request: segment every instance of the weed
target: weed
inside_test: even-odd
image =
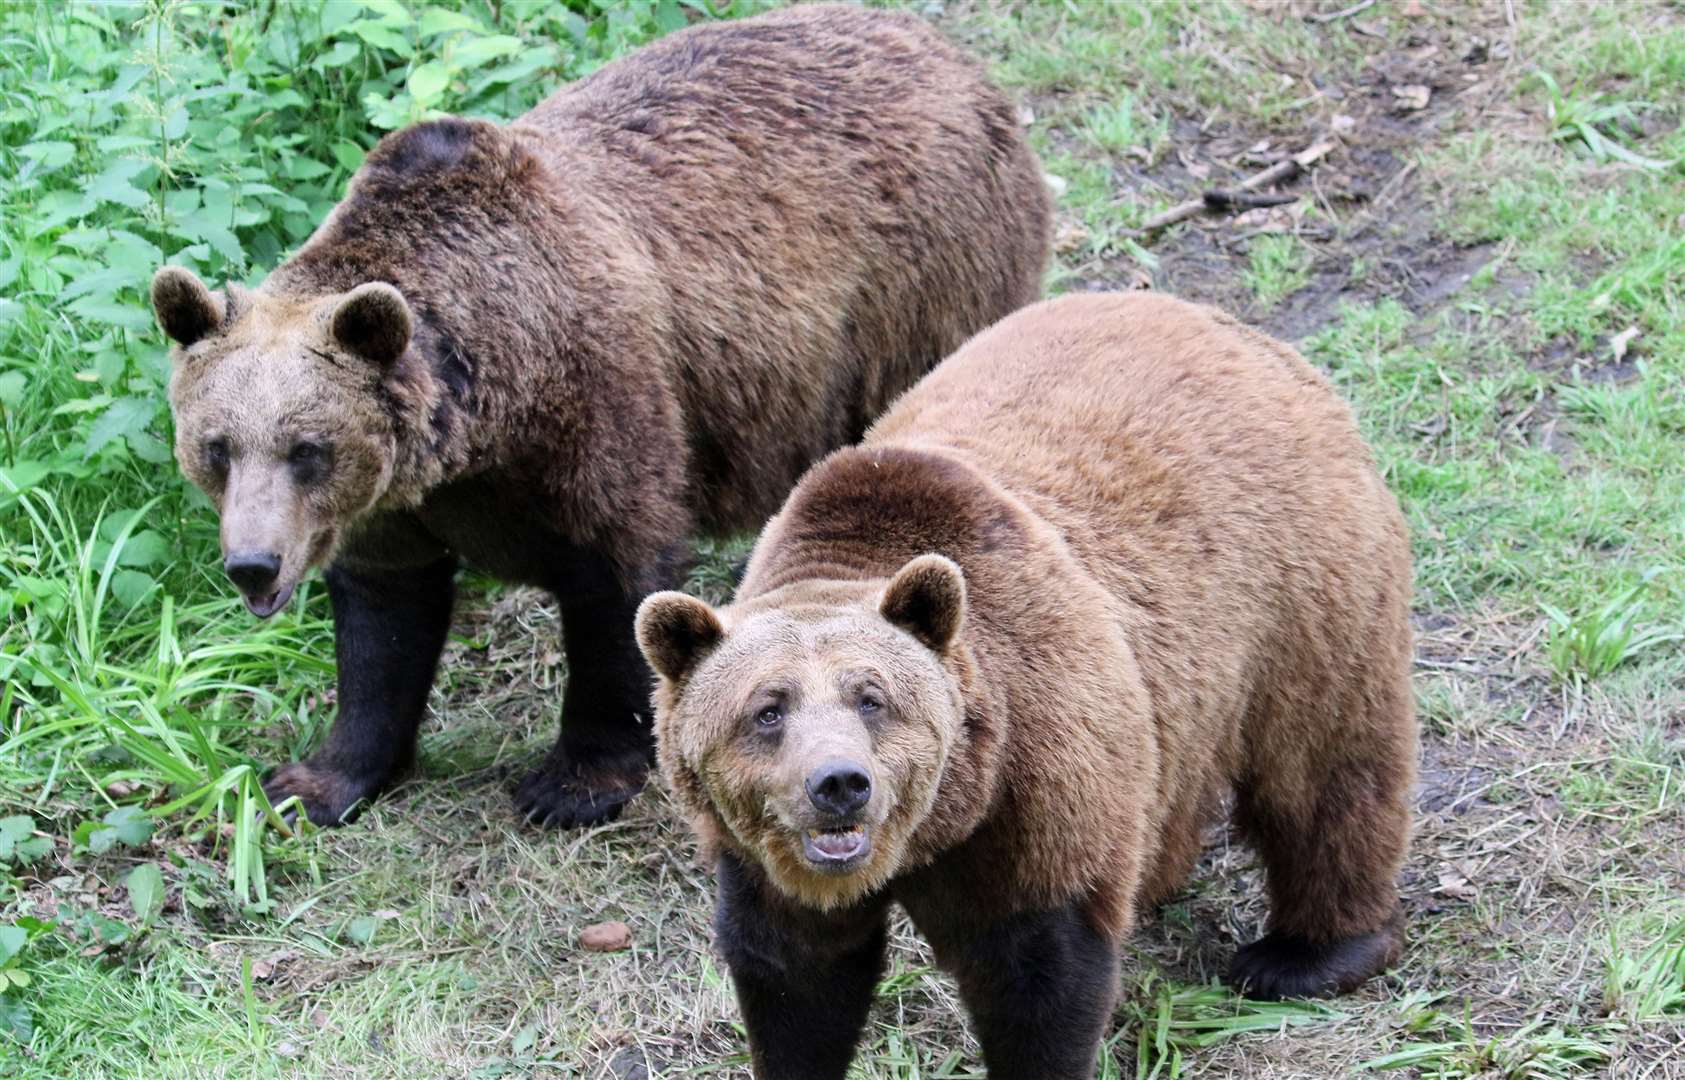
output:
[[[1251,244],[1245,279],[1261,306],[1269,308],[1308,282],[1311,259],[1309,250],[1295,236],[1280,234],[1258,236]]]
[[[1553,140],[1578,144],[1596,161],[1616,160],[1632,165],[1653,169],[1667,168],[1671,162],[1644,157],[1626,147],[1621,140],[1639,134],[1637,116],[1644,111],[1655,107],[1651,103],[1609,101],[1604,95],[1580,96],[1578,86],[1564,93],[1555,78],[1544,70],[1534,72],[1534,78],[1548,94],[1547,111]]]
[[[1571,1080],[1585,1075],[1588,1068],[1612,1060],[1613,1052],[1610,1043],[1591,1034],[1534,1018],[1511,1031],[1487,1036],[1477,1034],[1467,1013],[1457,1021],[1434,1009],[1419,1009],[1407,1024],[1410,1030],[1430,1035],[1385,1055],[1362,1063],[1361,1070],[1414,1069],[1421,1080]]]
[[[1655,940],[1635,951],[1611,931],[1605,967],[1604,1006],[1609,1013],[1633,1023],[1685,1016],[1685,920],[1676,920],[1670,925],[1663,925]]]
[[[1550,604],[1542,604],[1551,624],[1548,651],[1553,671],[1562,679],[1596,679],[1612,671],[1647,650],[1657,646],[1685,639],[1685,634],[1654,626],[1640,626],[1639,621],[1645,610],[1645,597],[1650,583],[1659,571],[1651,570],[1636,584],[1614,596],[1601,606],[1574,616]]]
[[[1249,1033],[1280,1031],[1291,1026],[1339,1020],[1342,1014],[1315,1001],[1264,1002],[1248,1000],[1215,983],[1202,986],[1181,986],[1148,972],[1137,989],[1121,1006],[1122,1030],[1111,1040],[1113,1044],[1134,1034],[1136,1075],[1141,1080],[1176,1080],[1181,1076],[1187,1055]]]

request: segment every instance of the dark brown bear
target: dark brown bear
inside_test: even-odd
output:
[[[271,798],[298,797],[313,820],[331,824],[380,790],[410,758],[449,619],[458,565],[553,590],[560,604],[570,674],[558,744],[516,792],[517,807],[535,822],[579,825],[610,818],[642,785],[651,755],[647,671],[632,639],[632,613],[648,590],[675,583],[687,534],[756,528],[814,459],[858,437],[893,398],[971,334],[1036,297],[1047,254],[1050,208],[1040,172],[1007,102],[969,61],[914,16],[818,6],[679,32],[561,91],[509,126],[456,118],[418,125],[382,140],[318,232],[258,289],[213,293],[186,269],[164,268],[152,286],[159,321],[178,344],[171,387],[180,465],[221,510],[225,569],[260,618],[280,609],[308,568],[324,564],[335,620],[340,715],[324,747],[269,779]]]
[[[1116,993],[1119,947],[1139,912],[1180,887],[1197,857],[1201,829],[1225,788],[1234,792],[1238,824],[1264,861],[1271,904],[1268,933],[1236,956],[1231,981],[1262,998],[1345,991],[1394,962],[1401,935],[1395,880],[1407,839],[1416,732],[1410,683],[1409,558],[1404,526],[1343,402],[1294,351],[1211,310],[1147,294],[1056,299],[1022,311],[973,340],[895,404],[858,448],[841,450],[811,470],[761,536],[734,604],[718,612],[678,592],[651,596],[638,612],[638,640],[659,676],[656,725],[662,770],[719,868],[717,932],[736,985],[760,1078],[843,1078],[881,970],[887,908],[900,902],[960,984],[993,1078],[1088,1078]]]

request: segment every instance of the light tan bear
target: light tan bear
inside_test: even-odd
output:
[[[720,871],[716,926],[748,1028],[757,1076],[810,1080],[844,1076],[881,968],[888,905],[901,903],[960,985],[993,1078],[1088,1078],[1116,993],[1119,946],[1138,915],[1184,882],[1219,794],[1234,792],[1237,822],[1264,862],[1272,907],[1267,935],[1237,954],[1231,981],[1258,997],[1344,992],[1394,962],[1402,934],[1394,880],[1406,845],[1416,736],[1410,680],[1410,557],[1402,520],[1343,402],[1295,351],[1212,310],[1153,295],[1067,297],[1029,307],[973,339],[899,401],[858,447],[836,452],[808,473],[760,538],[735,602],[719,611],[681,593],[654,594],[639,609],[637,639],[658,675],[657,735],[661,768]]]

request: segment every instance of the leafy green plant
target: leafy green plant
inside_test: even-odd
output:
[[[1635,585],[1618,593],[1604,604],[1590,611],[1572,615],[1548,603],[1540,603],[1551,623],[1546,649],[1553,669],[1561,679],[1599,678],[1642,652],[1660,645],[1685,639],[1685,634],[1659,627],[1638,625],[1645,611],[1644,599],[1651,583],[1659,571],[1651,570]]]
[[[1626,947],[1613,932],[1605,965],[1604,1006],[1611,1013],[1634,1023],[1685,1016],[1685,919],[1663,928],[1652,943],[1635,951]]]
[[[1537,1018],[1507,1032],[1485,1036],[1476,1033],[1470,1016],[1455,1019],[1425,1004],[1408,1012],[1405,1029],[1425,1036],[1390,1053],[1362,1063],[1359,1069],[1381,1071],[1410,1068],[1423,1080],[1568,1080],[1586,1075],[1589,1068],[1609,1062],[1614,1054],[1610,1044],[1590,1032],[1578,1031]]]
[[[1603,94],[1581,96],[1577,85],[1564,92],[1555,78],[1545,71],[1539,70],[1532,75],[1547,93],[1546,105],[1551,137],[1555,140],[1578,145],[1597,162],[1614,160],[1649,169],[1668,168],[1673,162],[1645,157],[1629,149],[1622,140],[1639,134],[1637,118],[1642,112],[1655,108],[1652,103],[1611,101]]]
[[[35,836],[35,821],[30,815],[15,815],[0,819],[0,864],[15,865],[24,865],[32,862],[51,851],[53,842],[48,836]]]
[[[1288,234],[1267,234],[1254,238],[1249,251],[1249,264],[1244,278],[1262,306],[1270,307],[1301,287],[1309,280],[1310,252],[1298,238]]]
[[[1167,116],[1152,117],[1133,92],[1126,91],[1113,101],[1093,108],[1084,118],[1081,129],[1083,138],[1099,149],[1115,154],[1137,152],[1150,164],[1157,156],[1168,136],[1169,121]]]
[[[1136,1077],[1141,1080],[1175,1080],[1181,1076],[1185,1061],[1191,1053],[1249,1033],[1279,1031],[1286,1027],[1340,1019],[1342,1013],[1315,1001],[1262,1002],[1245,999],[1214,982],[1203,986],[1180,986],[1149,973],[1119,1009],[1122,1029],[1112,1042],[1133,1036],[1136,1050]]]
[[[34,940],[53,929],[54,923],[23,915],[10,925],[0,925],[0,1033],[22,1043],[28,1042],[33,1029],[33,1015],[26,1002],[22,1000],[22,992],[32,983],[32,976],[21,967],[24,951]]]
[[[293,833],[262,794],[258,761],[298,753],[322,724],[318,693],[332,674],[324,604],[307,589],[283,618],[253,627],[216,575],[215,515],[172,465],[165,391],[170,361],[145,297],[151,273],[168,259],[211,279],[254,284],[327,215],[370,146],[387,130],[446,112],[509,119],[554,89],[660,34],[718,13],[703,0],[552,0],[447,4],[386,0],[238,7],[176,0],[126,0],[110,3],[0,5],[0,320],[0,765],[47,789],[92,793],[115,781],[151,790],[155,819],[186,831],[202,830],[227,856],[229,886],[247,911],[264,909],[273,842]],[[78,832],[81,851],[121,842],[122,829],[91,821]],[[738,0],[730,14],[752,13],[760,4]]]

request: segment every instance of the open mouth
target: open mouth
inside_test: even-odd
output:
[[[870,835],[866,826],[858,824],[844,827],[809,829],[803,833],[803,846],[806,859],[817,869],[831,873],[847,872],[861,863],[870,852]]]
[[[280,589],[266,594],[256,595],[242,593],[242,598],[249,611],[258,618],[268,618],[285,606],[293,592],[293,585],[288,585]]]

